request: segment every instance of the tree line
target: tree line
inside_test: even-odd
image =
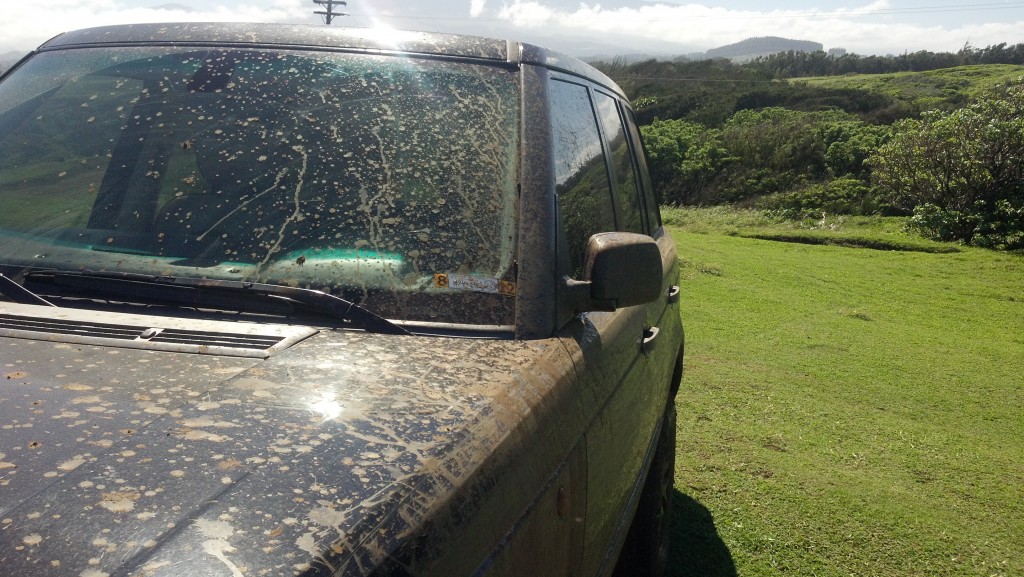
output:
[[[654,179],[663,203],[686,205],[734,204],[761,207],[797,219],[828,214],[879,214],[912,216],[910,226],[936,240],[958,240],[983,247],[1024,249],[1024,80],[993,89],[973,103],[952,111],[929,110],[916,118],[906,118],[889,125],[871,123],[842,110],[803,111],[777,107],[738,110],[717,128],[684,119],[655,120],[641,127]]]
[[[794,78],[814,76],[835,76],[849,74],[874,74],[904,72],[919,72],[970,65],[1001,64],[1024,65],[1024,44],[1011,45],[1001,43],[983,48],[977,48],[967,45],[956,53],[920,51],[898,55],[878,56],[873,55],[865,56],[849,53],[838,55],[822,52],[796,52],[792,51],[764,56],[742,64],[741,66],[764,73],[774,78]]]
[[[928,108],[913,100],[862,88],[823,88],[796,82],[778,82],[779,78],[847,72],[929,70],[968,64],[1024,64],[1024,45],[999,45],[982,49],[965,48],[954,54],[915,53],[888,57],[785,53],[738,64],[723,60],[599,64],[633,99],[650,157],[651,169],[663,203],[689,205],[735,204],[760,207],[794,218],[820,217],[824,214],[877,214],[910,216],[909,226],[931,238],[1005,249],[1024,249],[1024,77],[976,95],[962,90],[944,88]]]
[[[1024,43],[1009,46],[1004,43],[983,48],[966,47],[955,53],[937,53],[922,51],[893,56],[836,55],[823,52],[786,52],[762,57],[746,62],[734,62],[724,58],[705,60],[649,60],[632,64],[621,59],[593,64],[618,83],[634,101],[640,122],[647,123],[656,118],[684,118],[710,126],[722,125],[736,110],[748,108],[781,107],[803,110],[841,109],[854,113],[870,123],[890,124],[903,118],[916,117],[929,108],[951,110],[967,104],[968,97],[954,86],[936,86],[940,96],[925,109],[912,97],[855,87],[838,88],[783,81],[810,77],[933,71],[960,66],[1001,64],[1024,65]]]

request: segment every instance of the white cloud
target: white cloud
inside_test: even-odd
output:
[[[486,4],[486,0],[471,0],[470,5],[470,16],[475,18],[480,16],[483,12]]]
[[[602,38],[622,43],[669,42],[687,46],[717,47],[752,37],[776,36],[821,42],[826,48],[839,46],[860,54],[883,54],[922,50],[941,51],[957,51],[968,39],[975,47],[1003,42],[1014,43],[1024,37],[1024,21],[994,23],[982,25],[925,26],[915,23],[915,17],[892,8],[889,0],[878,0],[864,5],[832,10],[816,11],[812,9],[752,11],[715,7],[699,4],[647,4],[636,7],[604,8],[597,4],[582,3],[573,10],[558,10],[536,0],[515,0],[500,7],[495,16],[521,29],[545,31],[553,35],[561,33]]]
[[[560,13],[537,2],[529,1],[516,1],[511,4],[504,4],[498,12],[498,17],[509,21],[517,26],[526,27],[539,27],[551,25],[555,19],[564,20],[572,17],[572,14]]]
[[[4,6],[3,17],[0,21],[0,53],[16,50],[27,51],[62,32],[94,26],[131,23],[186,21],[295,22],[311,21],[313,6],[293,0],[272,0],[260,2],[197,2],[193,0],[175,1],[152,7],[135,7],[133,2],[122,0],[52,0],[46,3],[19,2]]]
[[[1013,43],[1024,41],[1024,19],[1010,20],[1004,17],[1018,12],[994,11],[988,24],[967,23],[964,12],[937,13],[924,25],[919,9],[894,7],[891,0],[861,0],[864,4],[847,4],[844,8],[746,9],[718,7],[700,3],[660,4],[636,2],[634,6],[603,7],[595,0],[499,0],[436,0],[437,4],[409,6],[398,0],[349,0],[347,25],[388,24],[395,27],[476,33],[495,36],[526,37],[543,45],[545,38],[558,43],[563,50],[579,40],[590,44],[685,52],[707,49],[758,36],[776,36],[821,42],[826,48],[839,47],[861,54],[894,54],[917,50],[957,51],[966,43],[981,47],[1002,42]],[[45,4],[33,2],[8,2],[0,19],[0,54],[13,50],[27,51],[61,32],[85,27],[123,23],[181,21],[319,22],[311,0],[51,0]],[[752,6],[756,4],[733,2],[731,6]]]

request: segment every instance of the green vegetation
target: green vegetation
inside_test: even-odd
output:
[[[940,109],[950,110],[981,97],[990,89],[1011,82],[1024,76],[1024,66],[1007,64],[961,66],[921,72],[901,72],[885,74],[860,74],[792,79],[789,84],[800,85],[818,89],[841,90],[857,90],[880,94],[907,104],[909,108],[920,110]]]
[[[834,55],[823,52],[784,52],[742,63],[735,63],[725,59],[660,61],[652,60],[631,64],[621,61],[594,63],[619,84],[636,105],[639,119],[644,125],[655,119],[683,119],[712,127],[718,126],[738,110],[780,107],[802,111],[843,110],[873,124],[887,124],[933,108],[951,110],[970,101],[979,91],[1021,76],[1024,72],[1024,44],[1002,44],[979,49],[968,46],[956,53],[935,53],[924,51],[893,56]]]
[[[1009,45],[1002,43],[982,48],[966,46],[956,53],[935,53],[925,50],[898,55],[882,56],[865,56],[849,53],[837,55],[820,51],[812,52],[800,52],[790,51],[759,58],[742,66],[766,72],[777,78],[786,78],[830,75],[835,76],[851,74],[880,74],[912,71],[917,72],[951,68],[961,66],[1003,64],[1024,65],[1024,44]]]
[[[951,113],[929,112],[919,120],[907,119],[894,125],[892,140],[880,148],[871,160],[873,178],[892,205],[915,212],[911,225],[927,236],[940,240],[959,240],[980,246],[1017,249],[1024,248],[1024,98],[1024,84],[1017,83],[986,95],[975,103]]]
[[[865,162],[889,136],[889,128],[869,125],[842,111],[805,112],[774,107],[757,110],[740,110],[719,128],[710,128],[684,120],[657,120],[641,128],[650,157],[652,177],[666,204],[705,205],[759,200],[774,194],[798,193],[798,199],[775,199],[773,208],[793,209],[793,216],[804,216],[807,212],[836,211],[830,199],[811,202],[812,197],[853,195],[842,208],[850,214],[861,214],[876,209]],[[854,182],[844,185],[844,190],[813,190],[814,186],[827,188],[836,179]],[[864,190],[853,192],[858,185]]]
[[[933,110],[886,125],[872,124],[845,110],[804,111],[775,106],[739,109],[716,127],[681,118],[653,121],[641,127],[650,158],[650,167],[662,204],[703,206],[730,203],[765,208],[796,220],[823,214],[867,215],[871,214],[914,215],[910,226],[928,238],[1002,249],[1024,249],[1024,79],[993,86],[982,92],[953,92],[971,102],[951,111]],[[996,75],[977,74],[990,82]],[[976,86],[962,79],[960,86]]]
[[[827,217],[817,221],[790,221],[755,210],[665,209],[664,217],[678,244],[682,267],[683,319],[687,329],[686,366],[679,404],[674,547],[670,557],[671,576],[845,576],[852,575],[1007,576],[1024,574],[1024,371],[1024,256],[917,240],[904,233],[905,219],[875,217]],[[774,235],[868,240],[896,251],[759,240]],[[955,252],[924,252],[929,247],[945,247]]]
[[[803,244],[867,248],[877,250],[934,253],[953,253],[962,251],[957,245],[924,239],[908,233],[909,218],[896,217],[831,215],[822,214],[817,217],[800,220],[789,219],[772,212],[752,209],[739,209],[727,206],[702,208],[675,207],[663,209],[663,221],[669,228],[682,229],[695,234],[718,234],[756,239]]]
[[[606,68],[634,100],[663,203],[681,206],[662,211],[680,249],[687,357],[679,408],[674,537],[670,576],[1024,576],[1024,371],[1024,110],[1024,44],[945,54],[922,52],[894,57],[829,56],[823,53],[785,53],[738,65],[727,61],[618,63]],[[928,238],[1006,249],[1000,253]]]

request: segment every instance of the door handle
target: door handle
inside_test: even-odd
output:
[[[679,301],[680,290],[680,286],[674,285],[668,289],[667,294],[667,304],[674,304]]]
[[[655,340],[659,333],[658,327],[650,327],[644,329],[641,346],[642,354],[649,355],[656,345]]]

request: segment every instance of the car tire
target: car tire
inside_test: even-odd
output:
[[[639,500],[638,507],[614,572],[614,577],[661,577],[664,573],[668,562],[670,527],[674,481],[676,437],[676,411],[674,400],[670,399],[666,408],[655,454]]]

